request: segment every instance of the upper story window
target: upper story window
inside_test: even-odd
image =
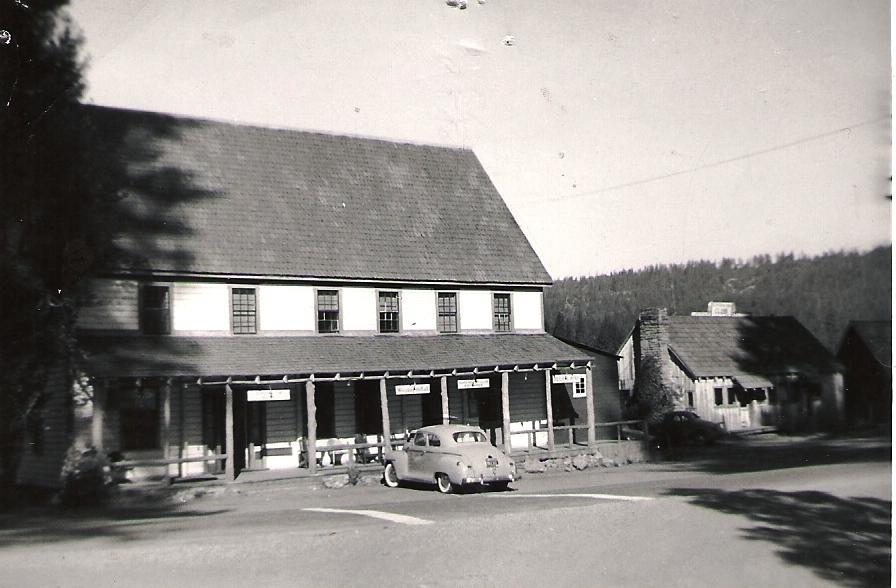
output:
[[[170,333],[170,290],[169,286],[143,285],[140,291],[140,309],[139,316],[140,328],[143,333],[155,335]]]
[[[399,332],[399,296],[398,292],[389,292],[381,291],[378,295],[378,321],[380,333],[395,333]]]
[[[257,316],[256,293],[255,288],[232,288],[232,330],[234,334],[255,334],[257,331]]]
[[[495,332],[509,332],[512,330],[511,311],[511,298],[509,293],[495,293],[493,296],[493,323]]]
[[[317,290],[317,327],[319,333],[335,333],[339,331],[339,299],[338,290]]]
[[[439,333],[456,333],[458,329],[457,326],[457,294],[453,292],[439,292],[437,296],[437,325]]]

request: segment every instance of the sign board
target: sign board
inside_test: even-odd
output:
[[[290,400],[290,389],[274,389],[272,390],[247,390],[247,399],[249,402],[270,401]]]
[[[423,384],[415,383],[408,385],[395,385],[395,391],[396,395],[428,394],[430,391],[430,383]]]
[[[579,379],[582,376],[578,374],[554,374],[552,378],[552,382],[556,384],[564,384],[573,383]]]
[[[486,378],[484,379],[466,379],[457,381],[457,385],[458,389],[467,389],[490,388],[490,380]]]

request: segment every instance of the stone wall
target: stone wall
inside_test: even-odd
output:
[[[671,365],[668,352],[669,340],[669,319],[667,310],[663,308],[644,309],[640,314],[637,341],[638,354],[636,364],[636,379],[640,371],[642,362],[648,357],[652,357],[661,368],[662,382],[665,387],[672,387]]]

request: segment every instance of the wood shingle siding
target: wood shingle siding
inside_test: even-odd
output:
[[[546,404],[544,379],[546,375],[542,372],[537,373],[517,374],[510,374],[509,384],[510,394],[510,416],[512,422],[533,421],[541,420],[546,418]]]
[[[31,448],[31,435],[26,435],[17,478],[18,484],[40,486],[50,488],[58,488],[60,484],[60,474],[65,455],[71,442],[70,403],[70,384],[68,380],[68,370],[62,365],[56,365],[47,373],[46,388],[47,397],[42,412],[42,442],[38,452]]]
[[[290,395],[294,397],[289,401],[275,401],[266,403],[266,416],[267,440],[269,443],[292,442],[299,436],[296,428],[295,409],[294,405],[295,401],[294,392]]]
[[[139,329],[139,310],[138,301],[139,295],[138,282],[130,280],[92,279],[89,284],[90,293],[84,306],[80,309],[77,324],[79,328],[99,330],[131,330],[135,331]]]

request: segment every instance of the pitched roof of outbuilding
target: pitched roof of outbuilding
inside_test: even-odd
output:
[[[158,375],[191,377],[210,376],[254,376],[321,373],[396,372],[462,369],[467,368],[576,362],[584,364],[591,359],[588,355],[546,334],[518,335],[366,336],[277,337],[271,336],[204,337],[150,337],[138,335],[118,336],[84,336],[79,340],[85,352],[85,366],[94,377],[149,377]]]
[[[889,366],[892,362],[892,321],[850,321],[848,328],[854,331],[877,361],[880,365]]]
[[[812,375],[840,370],[841,366],[833,356],[801,323],[791,316],[720,317],[702,316],[669,316],[669,348],[681,365],[693,377],[707,377],[728,376],[737,380],[746,388],[768,386],[768,376],[794,373]]]
[[[126,196],[121,203],[126,214],[117,244],[125,254],[109,271],[411,281],[514,284],[547,284],[552,281],[472,150],[292,130],[276,129],[88,105],[86,109],[107,157],[122,162]]]

